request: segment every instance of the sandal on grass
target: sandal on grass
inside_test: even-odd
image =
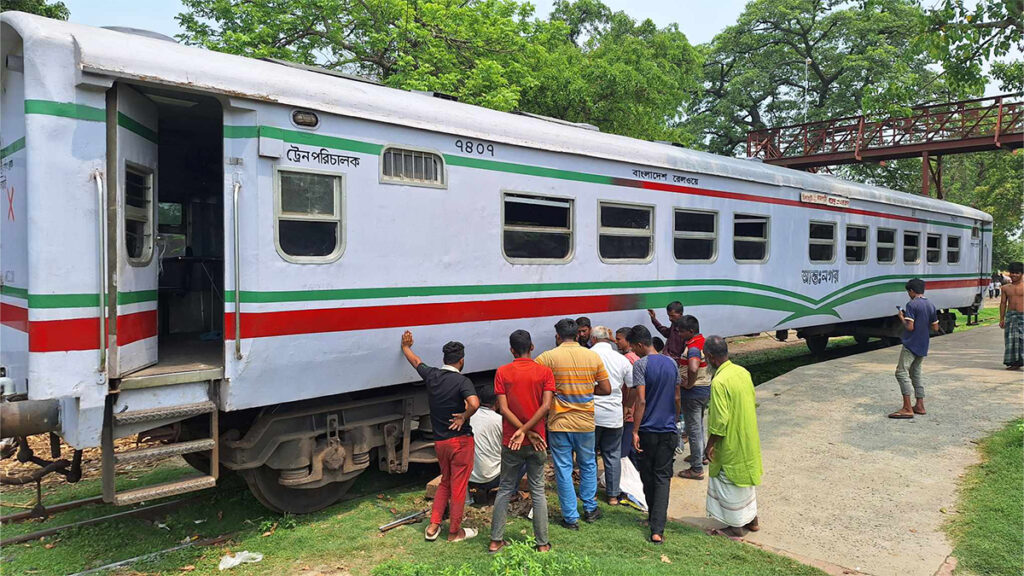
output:
[[[495,554],[502,550],[502,549],[509,544],[506,540],[502,540],[498,541],[492,540],[490,545],[487,550],[489,554]],[[492,547],[497,544],[497,548]]]
[[[540,553],[549,552],[552,548],[552,547],[550,543],[546,544],[540,545],[535,545],[534,548],[537,552],[542,552]],[[541,550],[541,548],[546,548],[545,550]]]
[[[474,529],[470,528],[463,528],[464,536],[449,540],[449,542],[453,543],[460,542],[471,539],[478,535],[478,531]]]
[[[429,525],[425,528],[424,536],[425,540],[432,542],[437,540],[440,535],[441,529],[440,524],[434,533],[430,535],[429,529]]]

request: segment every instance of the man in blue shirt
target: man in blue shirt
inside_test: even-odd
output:
[[[922,415],[926,414],[924,403],[924,389],[921,368],[924,357],[928,354],[930,330],[939,330],[936,308],[924,297],[925,282],[917,277],[908,281],[905,287],[911,299],[897,315],[905,328],[901,338],[903,345],[896,369],[895,376],[900,385],[903,401],[902,409],[888,415],[890,419],[913,419],[915,414]],[[911,405],[911,391],[916,399],[916,404]]]
[[[677,362],[667,356],[656,353],[649,330],[641,324],[633,327],[627,337],[632,349],[640,358],[633,365],[633,386],[635,391],[634,421],[639,423],[633,434],[633,446],[637,453],[638,467],[649,512],[650,541],[656,544],[663,543],[669,496],[669,489],[673,470],[675,449],[677,442],[675,401],[677,388],[681,382]]]

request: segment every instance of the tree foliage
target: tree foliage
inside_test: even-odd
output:
[[[940,61],[950,84],[979,92],[985,86],[983,64],[987,62],[999,64],[992,69],[993,74],[1008,90],[1021,89],[1021,62],[999,62],[999,58],[1009,55],[1015,49],[1019,52],[1024,50],[1024,0],[942,0],[937,7],[930,10],[923,16],[927,33],[921,35],[922,44],[933,57]]]
[[[532,5],[511,0],[183,0],[188,11],[178,16],[183,41],[222,51],[256,57],[274,57],[366,75],[392,87],[440,92],[456,96],[459,100],[501,110],[519,109],[597,125],[603,129],[644,138],[657,138],[673,132],[669,125],[696,84],[697,62],[693,48],[675,26],[660,30],[649,21],[638,23],[623,13],[613,13],[597,0],[560,1],[551,20],[534,19]]]
[[[853,3],[840,0],[755,0],[749,3],[735,24],[726,28],[707,46],[703,69],[704,94],[691,112],[712,151],[732,155],[746,139],[746,132],[776,126],[867,113],[890,113],[929,99],[944,87],[934,80],[927,55],[910,48],[921,31],[922,11],[914,0],[865,0]]]
[[[1024,240],[1022,236],[1024,221],[1024,154],[1018,150],[1011,152],[998,151],[945,157],[944,176],[947,200],[973,207],[991,214],[993,218],[993,268],[999,270],[1005,270],[1010,262],[1024,260]]]
[[[29,13],[60,20],[67,20],[70,15],[69,10],[63,2],[59,1],[37,0],[4,0],[0,5],[0,11],[17,11]]]

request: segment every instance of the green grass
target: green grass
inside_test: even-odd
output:
[[[304,516],[281,516],[267,511],[254,500],[238,475],[229,475],[215,488],[175,510],[152,519],[132,518],[74,529],[43,539],[3,548],[2,574],[66,574],[172,547],[188,538],[210,538],[230,533],[231,540],[214,546],[189,548],[137,562],[115,574],[182,574],[182,567],[195,566],[189,574],[218,574],[217,565],[224,552],[248,550],[265,554],[263,562],[232,568],[231,574],[303,574],[305,568],[336,574],[380,574],[394,576],[420,574],[491,574],[492,564],[519,564],[537,556],[521,547],[504,552],[500,559],[486,554],[487,532],[467,543],[425,542],[422,536],[423,524],[405,526],[380,536],[377,527],[399,516],[429,507],[421,487],[437,469],[424,465],[411,472],[415,484],[410,485],[410,476],[392,476],[370,471],[359,478],[352,491],[368,495],[333,506],[321,512]],[[626,507],[604,508],[606,517],[576,533],[557,526],[556,500],[552,491],[550,501],[552,525],[549,533],[556,553],[549,557],[564,569],[530,574],[588,575],[621,574],[624,561],[628,560],[631,574],[784,575],[821,575],[821,571],[763,551],[672,522],[666,530],[666,544],[657,547],[645,541],[646,530],[638,524],[643,515]],[[66,523],[81,516],[94,516],[109,512],[104,506],[59,514],[45,522],[35,521],[3,528],[4,537]],[[99,484],[88,480],[77,486],[57,488],[48,500],[50,504],[99,493]],[[533,533],[530,521],[513,518],[505,532],[508,539],[524,541]],[[482,529],[490,527],[489,509],[471,508],[466,525]],[[163,467],[152,471],[151,481],[181,472],[181,468]],[[4,494],[4,501],[28,501],[27,490]],[[276,523],[272,534],[263,536]]]
[[[966,574],[990,576],[1018,576],[1024,573],[1024,462],[1024,419],[1019,419],[982,441],[980,448],[983,461],[970,469],[961,487],[959,512],[947,527],[954,542],[953,556],[958,559],[957,574]]]

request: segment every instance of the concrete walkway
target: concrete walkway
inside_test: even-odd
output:
[[[932,576],[953,549],[941,527],[955,510],[957,484],[965,469],[980,460],[975,442],[1024,412],[1024,375],[1002,369],[1002,331],[995,326],[934,338],[924,365],[927,415],[910,420],[891,420],[885,416],[899,407],[900,393],[893,374],[900,347],[891,347],[796,369],[757,388],[759,425],[764,465],[763,484],[757,489],[761,531],[747,536],[750,542],[807,560],[824,562],[874,575]],[[674,478],[669,511],[670,518],[705,527],[719,526],[705,516],[706,483]],[[677,470],[687,466],[677,456]]]

